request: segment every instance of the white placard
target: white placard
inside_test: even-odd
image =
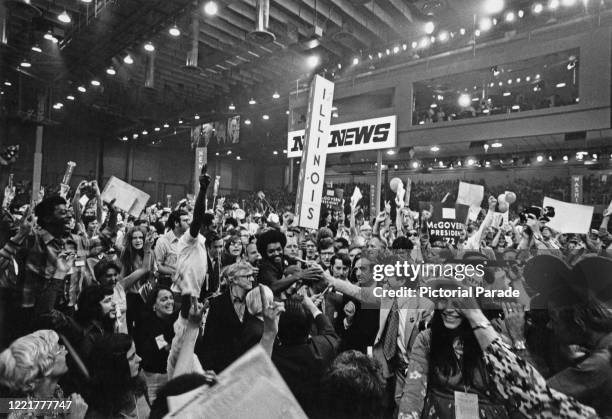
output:
[[[460,204],[469,205],[470,209],[468,213],[468,219],[475,222],[480,212],[480,207],[484,198],[484,186],[462,182],[460,181],[456,203]]]
[[[298,218],[298,226],[313,229],[318,229],[324,182],[327,149],[327,139],[329,135],[332,101],[333,101],[334,83],[316,74],[311,86],[304,144],[304,152],[301,160],[296,203],[296,214]]]
[[[376,150],[396,147],[396,115],[388,116],[344,123],[330,126],[330,131],[329,135],[325,136],[327,140],[327,154],[372,150]],[[302,157],[303,141],[306,130],[297,130],[288,133],[287,142],[287,158]]]
[[[135,217],[138,217],[145,208],[150,197],[151,196],[128,183],[112,175],[109,179],[102,192],[101,197],[104,202],[110,202],[115,199],[114,205],[118,208],[126,212]]]
[[[555,214],[546,225],[555,230],[561,233],[588,234],[593,216],[594,207],[569,203],[545,197],[543,203],[544,207],[549,206],[554,208]]]

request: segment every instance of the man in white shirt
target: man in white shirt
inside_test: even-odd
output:
[[[189,294],[198,297],[207,274],[208,262],[204,236],[199,232],[202,226],[205,213],[205,201],[206,191],[210,183],[210,177],[206,172],[206,165],[205,165],[199,178],[200,188],[198,195],[196,199],[192,221],[188,231],[180,238],[177,244],[177,260],[176,271],[174,275],[172,290],[183,295]]]
[[[191,218],[189,214],[183,210],[178,210],[171,213],[168,222],[170,230],[158,239],[155,246],[155,257],[158,264],[158,272],[165,278],[172,278],[176,271],[178,252],[178,243],[180,239],[189,227],[189,223]]]

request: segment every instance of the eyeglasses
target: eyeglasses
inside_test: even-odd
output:
[[[414,231],[413,232],[409,232],[408,235],[411,236],[416,237],[418,236],[418,232]]]
[[[55,352],[54,351],[54,356],[58,356],[62,354],[67,354],[68,352],[65,346],[60,344],[59,343]]]

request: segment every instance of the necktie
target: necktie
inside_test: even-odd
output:
[[[386,326],[386,330],[383,343],[383,353],[386,359],[390,360],[396,355],[397,349],[397,341],[399,325],[399,315],[397,299],[394,299],[387,321]]]

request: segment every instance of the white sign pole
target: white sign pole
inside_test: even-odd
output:
[[[329,135],[331,112],[334,89],[334,83],[320,76],[315,75],[310,89],[309,104],[307,115],[303,154],[301,162],[296,201],[296,214],[298,218],[298,226],[317,230],[319,226],[320,211],[324,182],[327,148]]]

